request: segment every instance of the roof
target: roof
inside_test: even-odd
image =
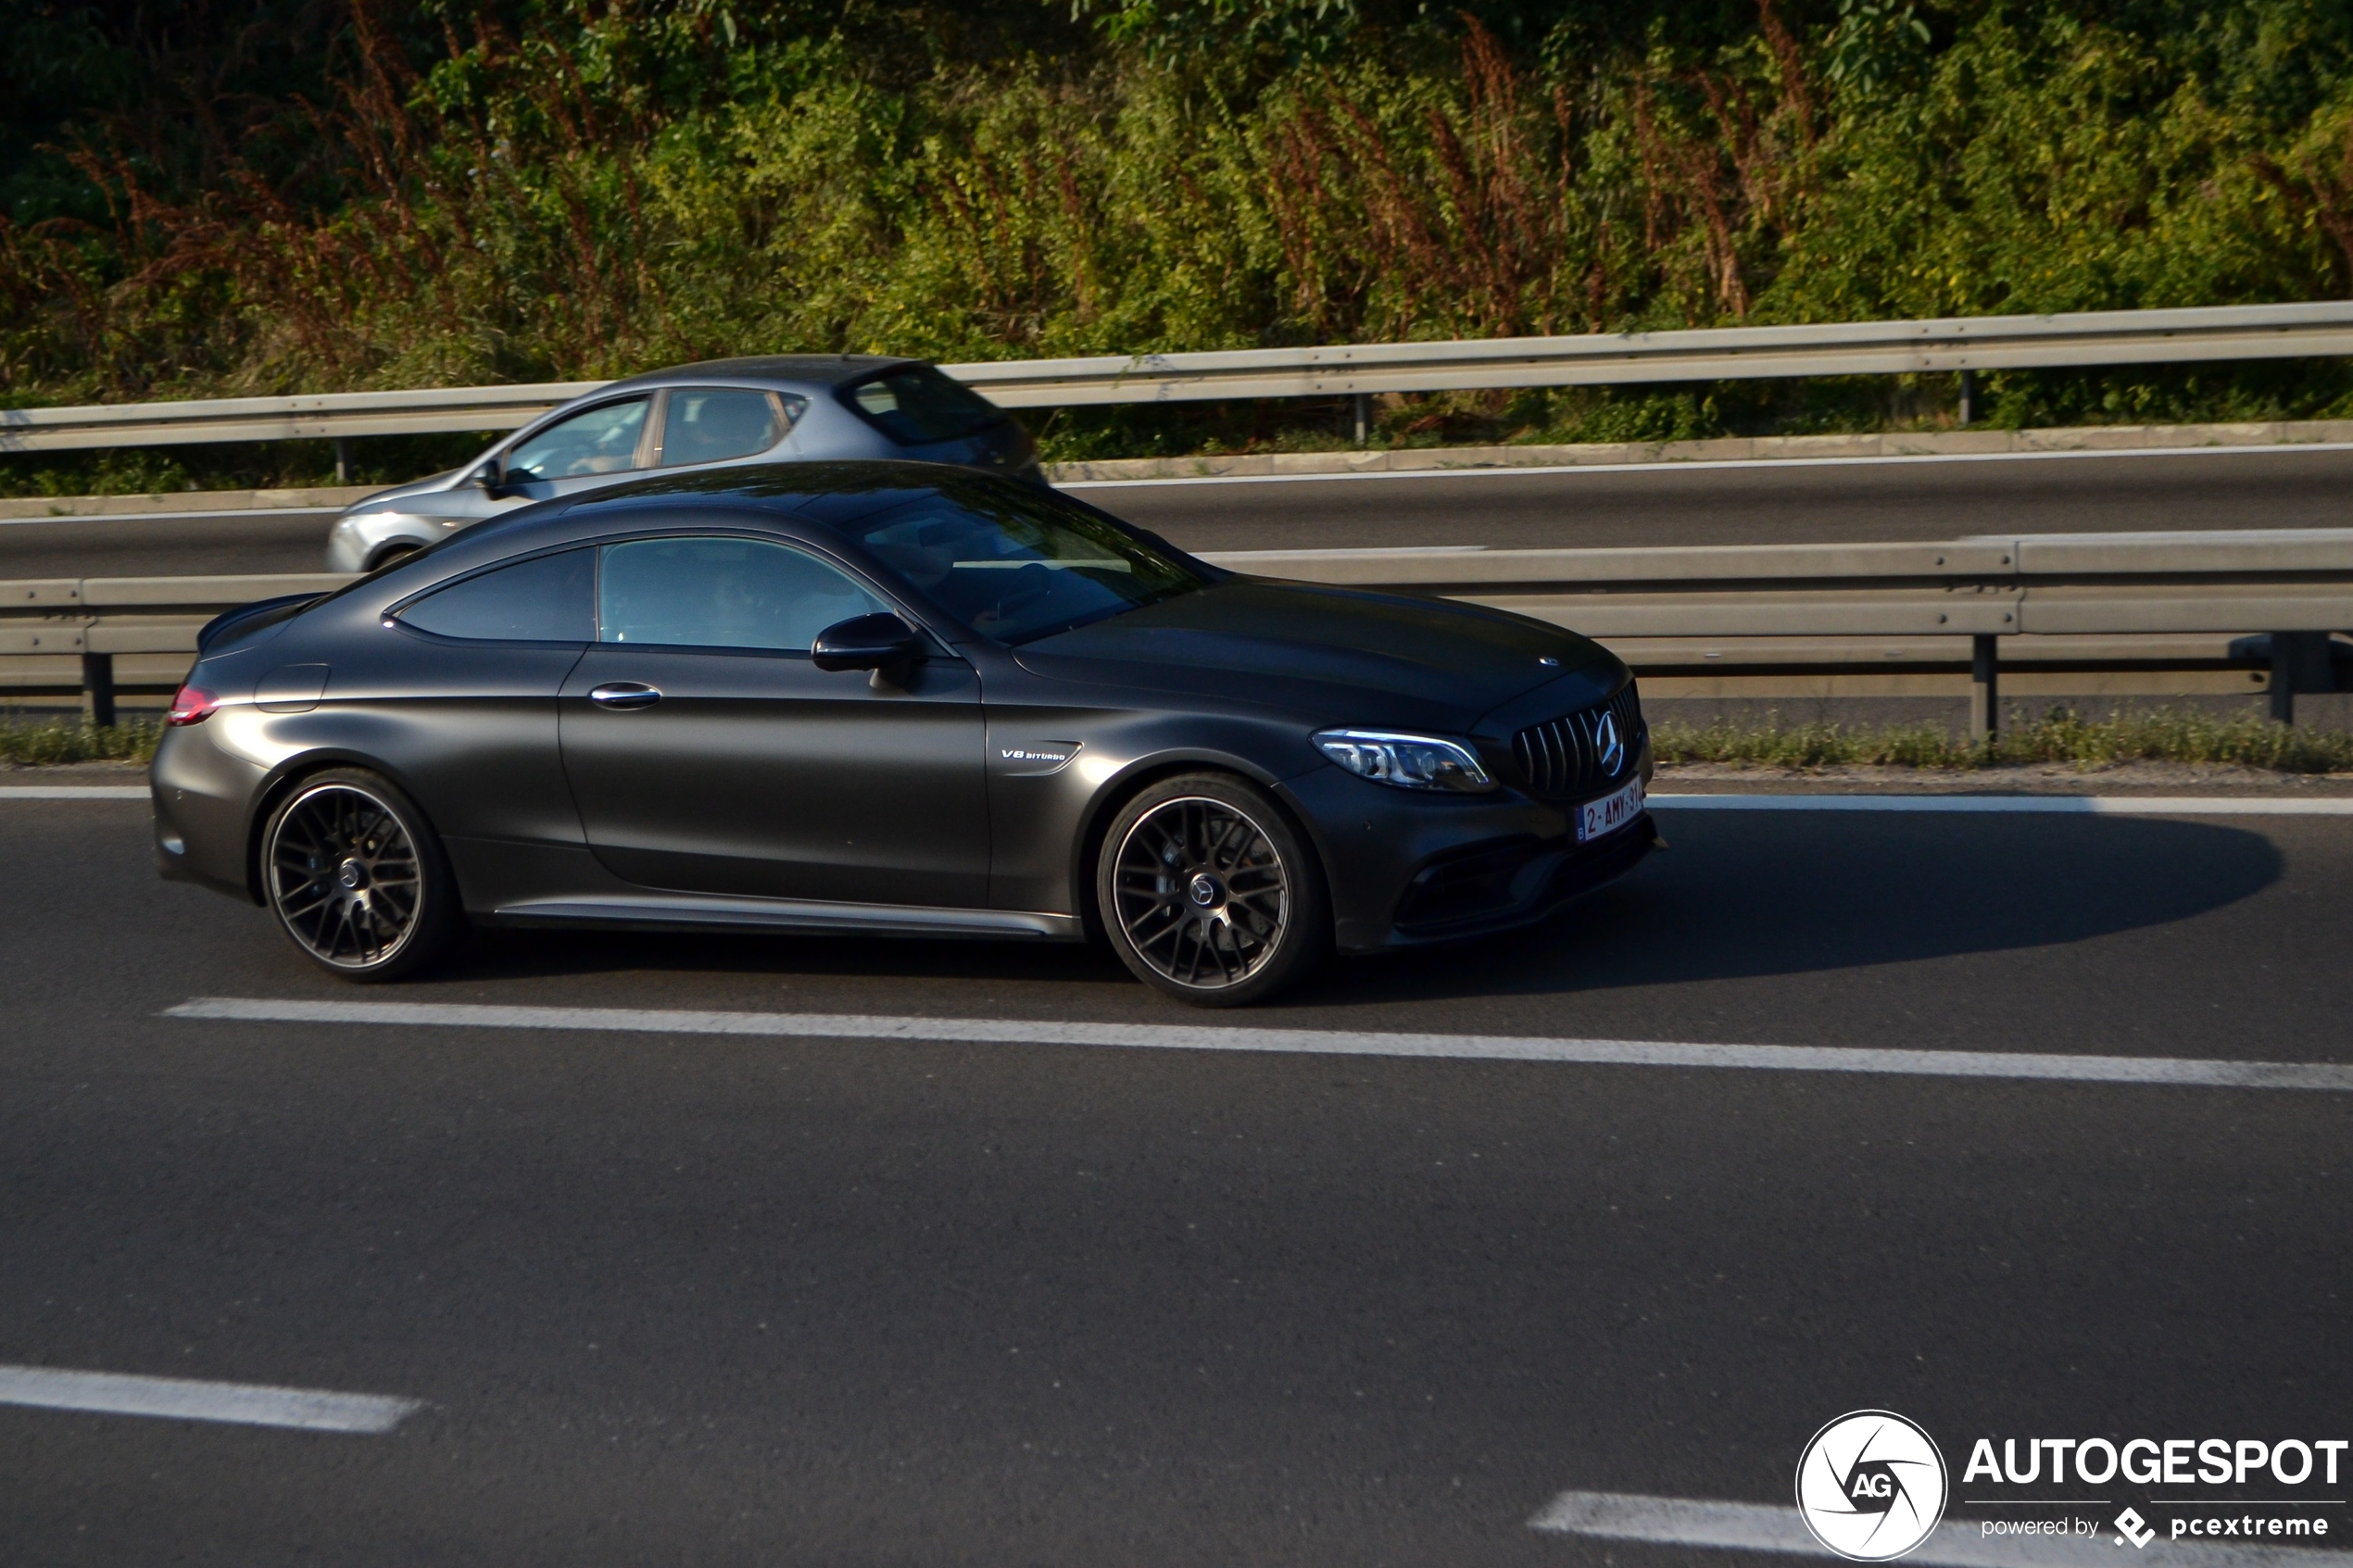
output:
[[[601,390],[661,386],[709,379],[775,383],[782,386],[836,385],[888,367],[920,362],[896,357],[851,355],[781,355],[719,359],[665,368],[621,380]]]

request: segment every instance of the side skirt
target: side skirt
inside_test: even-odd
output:
[[[1038,912],[883,905],[670,894],[587,894],[521,901],[501,906],[477,921],[502,926],[565,926],[587,924],[656,929],[755,930],[930,937],[1029,938],[1076,942],[1085,938],[1081,922],[1076,916]]]

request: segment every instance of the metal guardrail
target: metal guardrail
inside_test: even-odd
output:
[[[2353,301],[2288,305],[1747,328],[1003,362],[943,367],[1004,407],[1028,407],[1844,375],[2300,357],[2353,353]]]
[[[2353,354],[2353,300],[2275,305],[1266,349],[945,365],[942,369],[1007,408],[1326,396],[1478,389],[2227,360]],[[585,383],[0,410],[0,452],[507,430],[609,383]]]
[[[1889,646],[1917,651],[1912,669],[1968,669],[1971,678],[1973,731],[1989,734],[1998,722],[1998,678],[2004,661],[2045,670],[2267,668],[2272,716],[2292,722],[2296,695],[2336,689],[2332,632],[2353,631],[2353,529],[1970,537],[1944,543],[1586,549],[1431,548],[1224,553],[1205,558],[1256,575],[1440,594],[1529,614],[1599,637],[1641,671],[1886,671]],[[82,690],[98,721],[112,721],[117,655],[169,656],[132,684],[168,688],[185,671],[201,621],[220,609],[283,594],[331,590],[347,577],[312,575],[0,582],[0,688]],[[70,656],[81,657],[78,684],[58,680]]]

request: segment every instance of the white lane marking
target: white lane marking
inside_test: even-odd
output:
[[[0,1365],[0,1404],[76,1411],[132,1415],[321,1431],[374,1434],[388,1432],[422,1405],[422,1401],[402,1398],[187,1379],[141,1376],[17,1365]]]
[[[2126,816],[2168,815],[2226,816],[2255,815],[2353,816],[2353,797],[2317,798],[2243,797],[2161,797],[1771,794],[1649,794],[1645,804],[1661,808],[1692,809],[2090,814]]]
[[[1076,490],[1184,485],[1212,485],[1514,477],[1641,472],[1689,473],[1722,470],[2140,458],[2263,455],[2353,451],[2353,443],[2293,444],[1955,454],[1906,454],[1884,456],[1757,458],[1686,458],[1616,463],[1535,465],[1523,467],[1490,466],[1296,474],[1223,475],[1114,480],[1077,480],[1057,483],[1054,489]]]
[[[35,786],[0,786],[0,799],[148,800],[152,797],[149,788],[144,785],[132,786],[39,785]]]
[[[590,1031],[753,1036],[906,1040],[1672,1067],[1692,1067],[2230,1087],[2353,1091],[2353,1065],[2232,1061],[2190,1059],[1778,1046],[930,1017],[223,997],[197,997],[167,1010],[163,1016],[193,1020]]]
[[[292,519],[333,517],[343,508],[332,507],[285,507],[253,508],[179,511],[168,510],[111,514],[79,514],[0,517],[0,526],[69,523],[145,522],[150,521],[197,521],[221,519],[278,518]]]
[[[1567,1490],[1529,1522],[1532,1530],[1676,1546],[1832,1557],[1810,1536],[1793,1507]],[[1985,1536],[1979,1521],[1947,1520],[1924,1542],[1900,1561],[1951,1568],[2119,1568],[2121,1562],[2135,1568],[2341,1568],[2353,1563],[2353,1553],[2296,1548],[2161,1540],[2120,1558],[2111,1533],[2088,1537]],[[2216,1504],[2218,1512],[2238,1505]]]

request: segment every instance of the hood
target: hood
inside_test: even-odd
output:
[[[375,492],[345,507],[344,516],[382,508],[385,503],[419,495],[446,492],[455,488],[465,475],[472,471],[475,463]]]
[[[1619,667],[1615,656],[1577,633],[1513,614],[1452,601],[1237,578],[1016,648],[1016,661],[1038,676],[1078,682],[1109,682],[1296,711],[1316,723],[1438,727],[1466,734],[1478,718],[1509,700],[1567,677],[1615,685]]]

